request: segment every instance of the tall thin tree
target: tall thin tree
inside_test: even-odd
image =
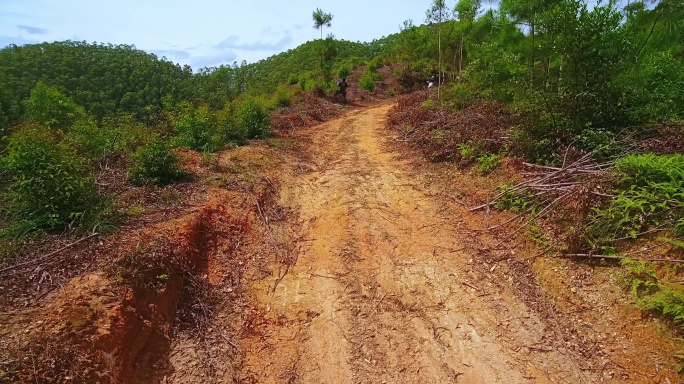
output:
[[[331,26],[331,22],[333,18],[333,15],[329,13],[324,13],[321,9],[317,8],[312,15],[314,22],[314,29],[320,29],[321,37],[322,41],[323,29],[324,26],[329,27]]]
[[[554,5],[562,2],[564,0],[502,0],[500,4],[500,9],[503,13],[511,16],[517,22],[529,25],[529,33],[531,38],[530,77],[530,86],[534,88],[535,74],[535,41],[537,21],[539,14],[550,8]]]
[[[445,0],[433,0],[431,7],[426,12],[426,22],[431,24],[436,22],[438,26],[438,49],[439,53],[438,64],[439,71],[438,78],[438,101],[441,97],[441,92],[440,90],[443,78],[442,73],[443,65],[441,43],[441,38],[442,24],[449,19],[449,14]]]
[[[461,33],[461,40],[459,50],[459,78],[462,70],[463,55],[464,39],[464,35],[469,32],[478,13],[481,5],[481,0],[459,0],[454,9],[454,16],[456,16],[461,23],[466,23],[462,26]]]
[[[326,58],[331,59],[335,55],[330,53],[334,50],[334,41],[331,34],[329,37],[329,41],[324,41],[322,36],[324,26],[330,27],[333,16],[332,14],[323,12],[321,9],[317,8],[312,15],[314,22],[314,28],[321,30],[321,37],[319,41],[319,54],[321,75],[324,82],[328,82],[330,75],[329,76],[330,71],[326,67]]]

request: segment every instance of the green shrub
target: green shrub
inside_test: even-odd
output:
[[[176,141],[177,145],[188,149],[205,152],[213,152],[218,150],[222,147],[222,143],[213,120],[210,115],[209,111],[205,108],[200,108],[196,109],[191,107],[183,113],[173,124],[174,131],[178,134]]]
[[[295,75],[289,75],[287,80],[287,84],[292,85],[298,84],[299,82],[299,78]]]
[[[350,72],[350,71],[349,67],[343,67],[341,68],[340,68],[337,74],[339,78],[345,78],[349,76]]]
[[[109,153],[114,151],[115,140],[120,136],[114,129],[105,126],[100,127],[94,122],[87,120],[80,120],[73,125],[69,130],[65,140],[81,154],[81,155],[94,161],[99,161]]]
[[[359,80],[359,86],[363,89],[369,91],[375,91],[375,82],[378,77],[377,73],[375,73],[368,68],[367,67]]]
[[[499,165],[500,159],[498,155],[494,154],[486,154],[481,156],[476,159],[478,166],[477,168],[480,173],[485,174],[489,173]]]
[[[527,160],[539,164],[552,164],[557,161],[557,141],[555,135],[556,129],[542,122],[521,125],[515,128],[511,132],[512,152],[523,157]]]
[[[675,57],[670,52],[655,52],[645,57],[639,62],[634,64],[631,69],[622,73],[613,81],[612,86],[618,89],[624,96],[624,101],[628,106],[627,110],[633,122],[654,122],[665,118],[684,117],[684,71],[684,63],[681,58]]]
[[[351,57],[347,57],[337,62],[336,67],[336,71],[339,77],[348,77],[352,70],[357,68],[363,64],[364,60],[358,57],[355,56]]]
[[[222,110],[217,113],[217,117],[219,129],[219,133],[223,142],[233,145],[243,145],[247,143],[247,130],[240,122],[237,115],[238,108],[235,103],[227,103]]]
[[[367,69],[368,70],[373,73],[377,72],[377,70],[381,68],[383,64],[383,60],[381,56],[376,56],[368,62]]]
[[[163,139],[159,138],[146,145],[140,147],[134,154],[131,162],[128,167],[128,180],[137,185],[151,184],[160,185],[168,184],[181,179],[185,177],[185,173],[178,166],[179,160],[177,155],[173,153],[168,142]]]
[[[615,142],[615,134],[609,131],[597,129],[587,129],[576,137],[574,141],[579,148],[586,151],[593,152],[596,157],[605,158],[620,154],[623,149]]]
[[[110,145],[115,153],[122,158],[127,158],[140,147],[149,143],[157,138],[158,134],[148,126],[133,121],[129,119],[115,121],[106,121],[103,125],[103,129],[112,131],[114,136]]]
[[[256,138],[261,139],[268,137],[270,134],[270,117],[264,105],[256,100],[249,100],[238,109],[238,115],[239,123],[247,133],[247,138],[252,139]]]
[[[26,103],[26,114],[28,119],[50,128],[65,129],[69,127],[79,119],[85,117],[85,112],[83,108],[79,106],[69,98],[60,93],[56,88],[50,87],[40,81],[33,90],[29,98]]]
[[[465,162],[469,162],[475,160],[479,152],[478,148],[471,142],[461,143],[457,145],[461,158]]]
[[[471,104],[475,100],[476,96],[471,86],[465,83],[458,83],[446,89],[444,97],[445,101],[453,102],[458,108],[464,108]]]
[[[314,85],[314,81],[312,79],[308,78],[301,78],[299,82],[300,88],[303,91],[307,91],[312,89]]]
[[[281,85],[276,90],[271,100],[271,105],[274,107],[286,107],[291,105],[292,101],[298,90],[295,88],[290,87]]]
[[[429,99],[421,103],[421,108],[431,109],[435,109],[440,107],[440,106],[439,102],[433,99]]]
[[[53,229],[84,220],[86,215],[94,215],[97,207],[102,207],[100,198],[85,165],[86,161],[74,153],[73,149],[59,144],[47,133],[32,129],[25,129],[13,135],[9,141],[6,156],[0,160],[1,165],[9,174],[10,181],[6,212],[13,220],[19,222],[26,231],[41,229]]]
[[[2,78],[0,80],[0,139],[3,135],[3,131],[10,126],[16,112],[17,107],[15,98],[4,83]]]

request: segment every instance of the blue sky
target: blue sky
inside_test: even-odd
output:
[[[189,64],[195,69],[245,60],[250,63],[293,48],[320,36],[319,31],[313,28],[312,14],[316,7],[333,14],[332,28],[324,28],[324,34],[333,33],[336,38],[354,41],[370,41],[399,31],[399,27],[404,20],[412,19],[416,25],[423,23],[430,0],[398,0],[387,2],[361,0],[327,1],[294,0],[288,1],[244,0],[116,0],[0,0],[0,47],[51,41],[69,40],[118,44],[132,44],[141,49],[181,64]]]

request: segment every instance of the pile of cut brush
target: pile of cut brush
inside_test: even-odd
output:
[[[599,206],[607,199],[614,197],[611,193],[615,175],[613,171],[614,161],[599,161],[593,158],[590,152],[573,161],[568,162],[558,167],[540,165],[522,162],[524,180],[505,187],[487,203],[471,208],[474,211],[493,207],[514,211],[516,215],[504,222],[486,229],[491,230],[512,226],[516,223],[515,229],[507,231],[502,243],[521,231],[537,220],[550,217],[557,222],[567,222],[569,226],[557,226],[553,228],[555,241],[547,245],[545,251],[560,245],[576,250],[584,247],[580,240],[584,227],[583,223],[587,222],[593,208]]]
[[[653,175],[662,176],[661,170],[669,164],[680,169],[681,157],[661,157],[651,154],[632,154],[620,157],[615,160],[597,158],[590,152],[556,167],[522,162],[522,181],[504,186],[500,192],[484,204],[470,208],[474,211],[495,207],[516,213],[509,219],[486,229],[503,231],[498,249],[523,230],[542,247],[540,255],[550,251],[568,257],[591,257],[615,259],[634,258],[641,260],[683,263],[681,257],[684,240],[678,227],[682,221],[682,203],[678,196],[683,196],[682,191],[671,193],[675,185],[681,185],[681,178],[675,180],[668,175],[670,182],[644,182]]]
[[[313,91],[303,93],[295,99],[293,103],[289,106],[279,110],[271,117],[271,126],[273,130],[281,132],[287,132],[296,129],[310,126],[339,117],[344,111],[341,105],[329,101],[315,94]]]
[[[419,150],[427,157],[433,161],[461,161],[463,157],[459,148],[466,144],[484,153],[498,153],[508,141],[507,134],[517,118],[500,103],[484,101],[478,101],[462,109],[458,110],[446,105],[441,105],[429,99],[430,93],[418,92],[401,98],[396,105],[390,112],[387,126],[400,132],[400,140]]]
[[[660,123],[646,128],[641,136],[644,136],[638,143],[639,150],[643,152],[649,152],[659,154],[669,154],[684,153],[684,122],[669,122],[667,123]]]

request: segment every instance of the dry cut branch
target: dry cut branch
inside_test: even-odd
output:
[[[537,219],[548,217],[557,217],[560,212],[570,213],[574,218],[573,222],[581,222],[580,218],[590,212],[590,208],[599,204],[601,200],[611,196],[610,190],[614,176],[612,170],[614,163],[609,161],[600,162],[595,160],[589,153],[559,167],[548,166],[529,163],[521,163],[525,170],[525,179],[506,189],[497,194],[486,203],[469,209],[475,211],[482,209],[488,209],[493,206],[518,210],[516,215],[502,223],[486,228],[486,230],[504,228],[516,222],[523,221],[509,231],[496,247],[502,245],[509,239],[526,228]],[[557,246],[560,242],[554,242]]]
[[[614,162],[605,162],[599,163],[592,159],[591,154],[586,154],[571,164],[561,167],[553,167],[527,163],[522,164],[531,171],[526,173],[527,179],[501,192],[495,196],[487,203],[471,208],[470,211],[475,211],[497,205],[503,198],[513,195],[532,197],[550,202],[541,209],[540,214],[556,203],[558,199],[564,199],[571,196],[590,195],[605,197],[611,195],[606,193],[604,187],[614,178],[611,172]]]
[[[632,258],[628,256],[605,255],[583,254],[564,254],[557,257],[572,258],[599,259],[608,259],[619,260],[628,259],[646,261],[652,262],[673,263],[684,263],[684,260],[678,259],[651,258]]]
[[[91,238],[99,235],[99,233],[93,233],[89,235],[71,243],[61,248],[41,257],[22,263],[11,266],[0,270],[0,276],[12,270],[23,267],[39,263],[55,255],[78,244]]]

